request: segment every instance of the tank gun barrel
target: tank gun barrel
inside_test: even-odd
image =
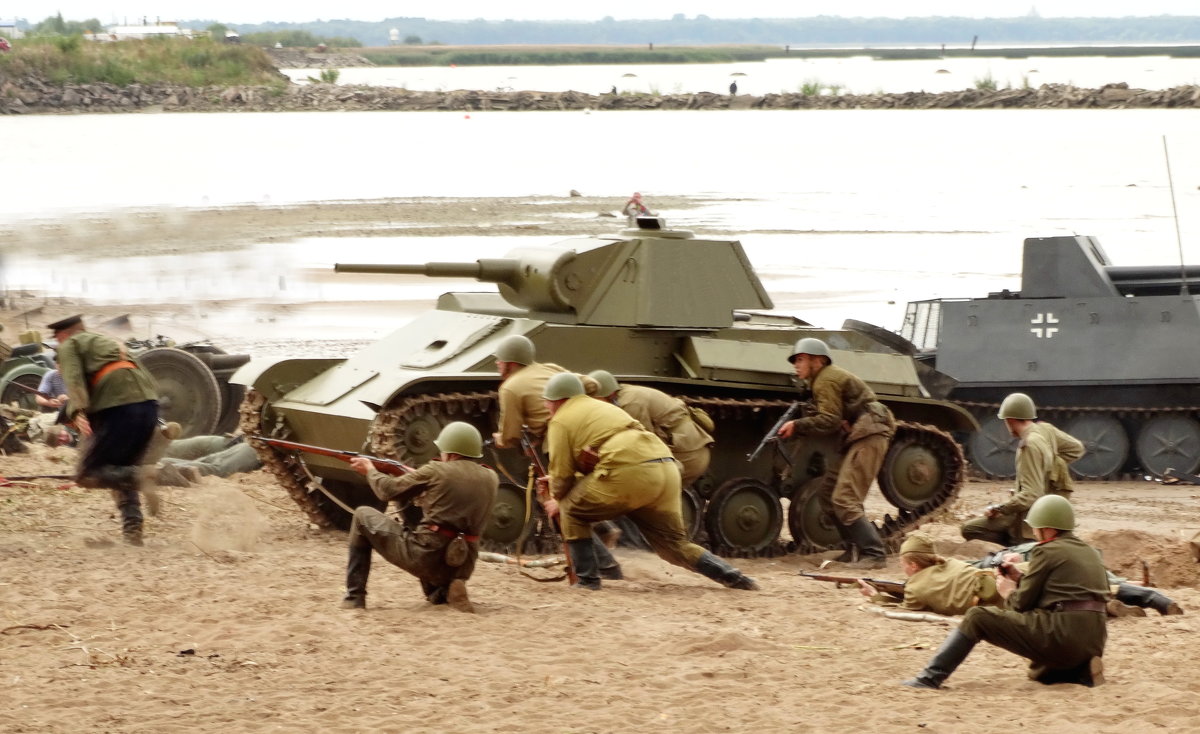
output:
[[[423,275],[428,277],[469,278],[483,282],[500,283],[509,283],[516,279],[520,271],[520,262],[513,259],[499,258],[497,259],[481,259],[474,263],[434,262],[418,264],[339,263],[334,265],[335,272],[344,273],[388,274],[402,274]]]

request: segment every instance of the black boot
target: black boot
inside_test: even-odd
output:
[[[1144,608],[1151,608],[1155,610],[1161,615],[1174,615],[1183,613],[1179,605],[1172,600],[1156,590],[1149,588],[1126,583],[1119,583],[1115,597],[1117,601],[1127,605]]]
[[[847,568],[864,569],[880,569],[886,565],[886,553],[877,529],[866,517],[859,517],[854,523],[846,527],[846,531],[859,551],[860,559],[844,564]]]
[[[600,578],[608,580],[623,580],[624,578],[619,562],[614,558],[607,545],[594,534],[593,539],[593,546],[597,562],[598,574]],[[615,524],[608,523],[615,529]]]
[[[122,533],[125,540],[128,544],[136,546],[143,546],[143,516],[141,508],[140,495],[136,489],[112,489],[112,495],[122,518]]]
[[[744,590],[758,590],[759,588],[755,581],[741,572],[726,561],[706,551],[698,560],[694,570],[699,573],[729,588]]]
[[[592,537],[584,539],[568,541],[568,550],[573,568],[578,580],[573,586],[584,589],[593,590],[601,590],[601,585],[598,561],[596,551],[596,540]]]
[[[843,552],[831,561],[841,563],[851,563],[859,560],[858,548],[854,543],[848,531],[848,528],[830,516],[842,541],[841,545]]]
[[[904,681],[902,685],[915,688],[939,689],[943,683],[966,658],[977,643],[960,631],[956,629],[945,639],[923,671],[913,679]]]
[[[367,583],[370,571],[372,551],[372,547],[368,541],[352,529],[348,557],[346,581],[346,594],[341,604],[342,608],[353,609],[366,609]]]

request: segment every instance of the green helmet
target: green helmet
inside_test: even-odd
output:
[[[620,386],[615,377],[609,372],[605,370],[596,370],[589,373],[587,376],[596,381],[598,388],[595,394],[596,397],[605,398],[609,397],[614,394],[618,390]]]
[[[564,372],[553,375],[547,382],[543,392],[543,399],[552,401],[564,399],[585,394],[585,389],[579,376],[570,372]]]
[[[457,421],[448,424],[442,429],[434,443],[441,452],[458,454],[466,457],[477,458],[482,457],[482,436],[476,427],[466,422]]]
[[[1052,528],[1065,531],[1072,531],[1075,526],[1075,521],[1073,509],[1069,501],[1060,495],[1050,494],[1041,497],[1032,504],[1025,521],[1031,528]]]
[[[497,360],[503,362],[511,362],[523,365],[529,365],[535,361],[535,347],[531,340],[522,335],[511,335],[500,342],[494,354]]]
[[[1033,400],[1027,395],[1023,393],[1012,393],[1003,400],[998,413],[999,419],[1009,419],[1036,420],[1036,409]]]
[[[794,363],[797,356],[801,354],[805,354],[823,356],[828,358],[832,364],[832,357],[827,344],[823,341],[819,339],[810,337],[800,339],[796,342],[793,352],[788,358],[789,363]]]

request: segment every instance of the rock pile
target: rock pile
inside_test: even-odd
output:
[[[0,80],[0,114],[153,111],[190,111],[406,110],[410,111],[567,110],[798,109],[976,109],[999,108],[1200,108],[1200,86],[1192,85],[1162,90],[1131,89],[1124,83],[1107,85],[1100,89],[1085,89],[1067,85],[1047,84],[1035,89],[970,90],[942,93],[911,92],[894,94],[840,95],[768,94],[760,97],[702,93],[665,95],[615,94],[594,95],[574,91],[560,92],[416,91],[387,87],[323,84],[289,85],[283,89],[264,86],[198,87],[134,84],[124,87],[104,83],[55,85],[32,77]]]

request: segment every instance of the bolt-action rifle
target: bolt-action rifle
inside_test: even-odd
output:
[[[768,444],[778,442],[779,438],[778,433],[784,424],[794,419],[801,409],[803,404],[799,401],[793,402],[765,435],[753,451],[747,454],[747,462],[753,462],[765,448]]]
[[[533,436],[527,427],[522,426],[520,441],[521,449],[529,460],[536,476],[536,482],[548,481],[548,474]],[[562,546],[566,562],[566,569],[568,582],[573,585],[579,582],[571,558],[568,544],[564,536]],[[558,518],[549,518],[556,532],[562,535],[561,527]]]
[[[339,450],[278,439],[255,435],[247,436],[250,441],[256,441],[273,447],[335,458],[348,462],[354,458],[360,457],[370,460],[374,467],[381,472],[394,476],[399,476],[414,471],[414,467],[405,464],[396,460],[378,457],[346,450]]]
[[[805,572],[800,572],[801,576],[820,581],[831,582],[840,585],[845,584],[857,587],[859,581],[863,581],[883,593],[900,597],[904,595],[905,582],[901,582],[862,577],[842,576],[829,575]]]

